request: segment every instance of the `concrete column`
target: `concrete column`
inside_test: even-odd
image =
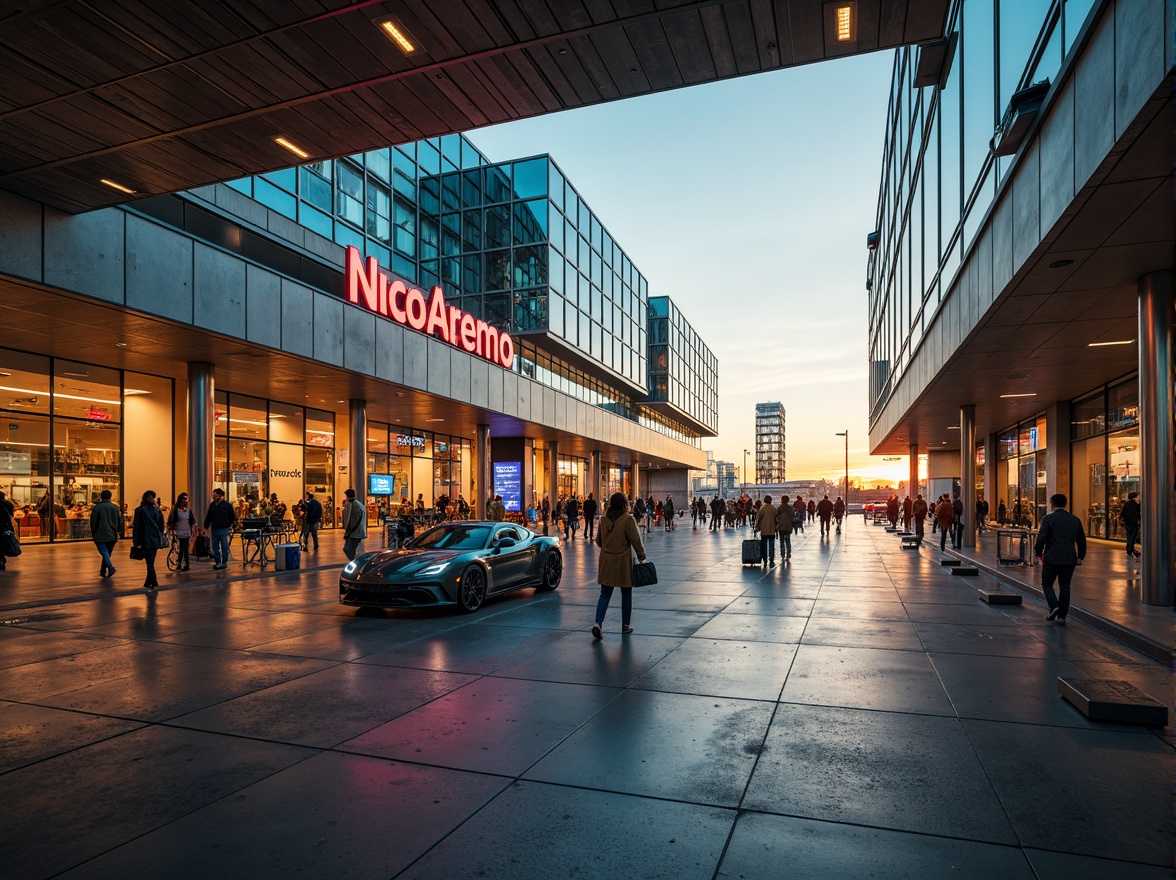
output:
[[[349,428],[350,468],[348,476],[349,486],[355,490],[357,500],[363,501],[367,495],[366,446],[366,401],[362,399],[350,399],[349,404]]]
[[[476,519],[487,519],[487,502],[492,489],[490,439],[490,425],[481,424],[477,426],[476,445],[475,450],[477,483],[474,508]]]
[[[991,433],[986,436],[985,445],[985,461],[984,496],[989,505],[989,522],[991,523],[995,517],[1001,490],[997,483],[998,447],[998,434]]]
[[[190,362],[187,366],[188,373],[187,390],[187,457],[188,491],[191,510],[195,512],[198,522],[202,522],[211,500],[214,450],[214,365],[201,362]]]
[[[593,451],[590,456],[589,471],[589,486],[588,491],[594,494],[595,499],[600,503],[602,496],[601,490],[602,472],[602,457],[600,451]]]
[[[1070,401],[1059,401],[1046,408],[1046,475],[1047,497],[1058,492],[1072,498],[1070,428],[1071,422]]]
[[[917,495],[919,491],[919,477],[918,473],[919,455],[919,448],[915,443],[908,446],[909,467],[908,474],[908,493],[913,500]],[[845,502],[848,502],[848,494]]]
[[[1174,409],[1173,312],[1176,307],[1176,272],[1166,270],[1145,275],[1138,280],[1139,322],[1138,342],[1141,462],[1143,479],[1141,486],[1142,601],[1147,605],[1176,606],[1176,537],[1172,512],[1176,507],[1176,463],[1173,446],[1172,421]]]
[[[637,498],[643,497],[641,493],[641,488],[639,479],[640,471],[640,465],[638,461],[634,460],[631,465],[632,471],[632,498],[635,503]]]
[[[542,498],[535,498],[536,492],[536,483],[534,469],[534,441],[529,438],[524,438],[522,444],[522,483],[520,504],[523,512],[534,502],[537,511]]]
[[[550,441],[548,445],[549,457],[548,492],[550,499],[553,512],[559,496],[558,467],[558,441]]]
[[[963,503],[963,546],[973,548],[977,547],[975,510],[976,506],[976,471],[975,460],[976,428],[975,405],[965,405],[960,408],[961,478],[961,499]]]

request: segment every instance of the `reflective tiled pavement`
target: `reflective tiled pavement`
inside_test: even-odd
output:
[[[474,616],[417,611],[364,616],[336,604],[336,567],[244,579],[199,577],[151,598],[138,593],[13,611],[0,631],[0,864],[5,877],[629,877],[1118,877],[1172,877],[1171,775],[1176,739],[1163,730],[1090,723],[1055,694],[1058,675],[1124,678],[1172,704],[1171,670],[1083,625],[1049,625],[1040,602],[996,609],[976,601],[977,579],[950,578],[930,549],[903,553],[890,535],[856,521],[840,537],[796,536],[792,562],[766,570],[737,564],[742,531],[654,533],[647,541],[662,583],[635,593],[634,635],[619,635],[619,595],[610,610],[603,643],[592,642],[595,550],[582,541],[568,547],[566,580],[554,595],[523,591],[490,603]],[[93,586],[62,587],[62,594],[84,596]],[[19,581],[0,573],[0,592]]]

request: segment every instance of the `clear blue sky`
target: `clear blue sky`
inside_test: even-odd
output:
[[[702,441],[718,458],[742,465],[744,448],[754,449],[754,404],[779,399],[787,410],[787,459],[789,479],[838,474],[843,470],[844,441],[833,434],[850,429],[850,474],[881,472],[881,460],[868,458],[866,236],[874,227],[893,52],[882,52],[571,111],[474,131],[468,136],[494,161],[549,152],[648,280],[651,295],[671,295],[719,359],[719,436]]]

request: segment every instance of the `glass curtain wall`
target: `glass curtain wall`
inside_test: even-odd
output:
[[[997,490],[1000,494],[990,515],[997,523],[1035,529],[1043,516],[1048,512],[1045,451],[1047,446],[1045,414],[1040,415],[999,433],[998,440]]]
[[[910,46],[895,53],[876,220],[878,239],[868,264],[871,411],[877,415],[905,369],[954,278],[996,196],[998,181],[1006,176],[1012,157],[994,160],[988,145],[1014,93],[1030,84],[1055,77],[1096,4],[1094,0],[958,0],[953,4],[946,33],[955,35],[958,44],[940,87],[915,88],[913,72],[919,49]]]
[[[1105,387],[1074,402],[1071,409],[1071,449],[1072,511],[1082,519],[1088,535],[1096,538],[1117,539],[1126,535],[1119,519],[1122,507],[1130,492],[1142,492],[1142,482],[1138,412],[1138,384],[1135,378],[1127,382]]]
[[[368,422],[367,465],[372,485],[366,495],[370,521],[375,522],[383,517],[435,511],[438,499],[443,495],[455,502],[464,497],[463,480],[463,463],[469,456],[469,441],[458,437],[378,422]],[[387,479],[372,479],[376,475]]]
[[[0,435],[0,485],[16,509],[16,530],[21,541],[89,540],[89,512],[103,490],[111,490],[115,503],[133,508],[142,492],[150,488],[158,493],[166,509],[173,493],[172,425],[172,380],[0,348],[0,412],[5,430]],[[134,424],[132,436],[124,435],[123,424]]]

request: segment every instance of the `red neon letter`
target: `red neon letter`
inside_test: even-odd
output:
[[[378,263],[374,257],[369,257],[365,271],[362,258],[358,249],[349,245],[346,252],[346,272],[348,280],[347,294],[349,303],[360,304],[360,295],[362,292],[365,307],[373,311],[378,311]]]
[[[442,288],[438,285],[432,289],[428,307],[428,317],[426,331],[429,335],[434,335],[435,331],[439,329],[441,333],[441,338],[448,342],[450,338],[446,317],[447,313],[445,300]]]
[[[424,294],[418,288],[413,288],[407,293],[406,307],[408,323],[413,329],[424,330],[427,322],[427,308]]]
[[[462,312],[460,320],[460,339],[461,347],[466,351],[470,353],[475,353],[477,348],[476,329],[475,320],[472,315]]]
[[[507,333],[503,332],[499,335],[498,346],[498,363],[505,368],[509,369],[513,367],[513,358],[514,354],[512,337]]]
[[[490,326],[484,321],[478,320],[476,324],[477,344],[477,353],[488,360],[496,361],[498,357],[498,332],[496,328]]]
[[[407,316],[404,305],[404,298],[408,292],[406,286],[401,280],[394,280],[389,284],[388,297],[389,314],[392,318],[402,324],[407,323]]]
[[[456,346],[460,344],[458,325],[463,312],[455,306],[448,307],[449,323],[449,334],[447,338],[450,343]]]

